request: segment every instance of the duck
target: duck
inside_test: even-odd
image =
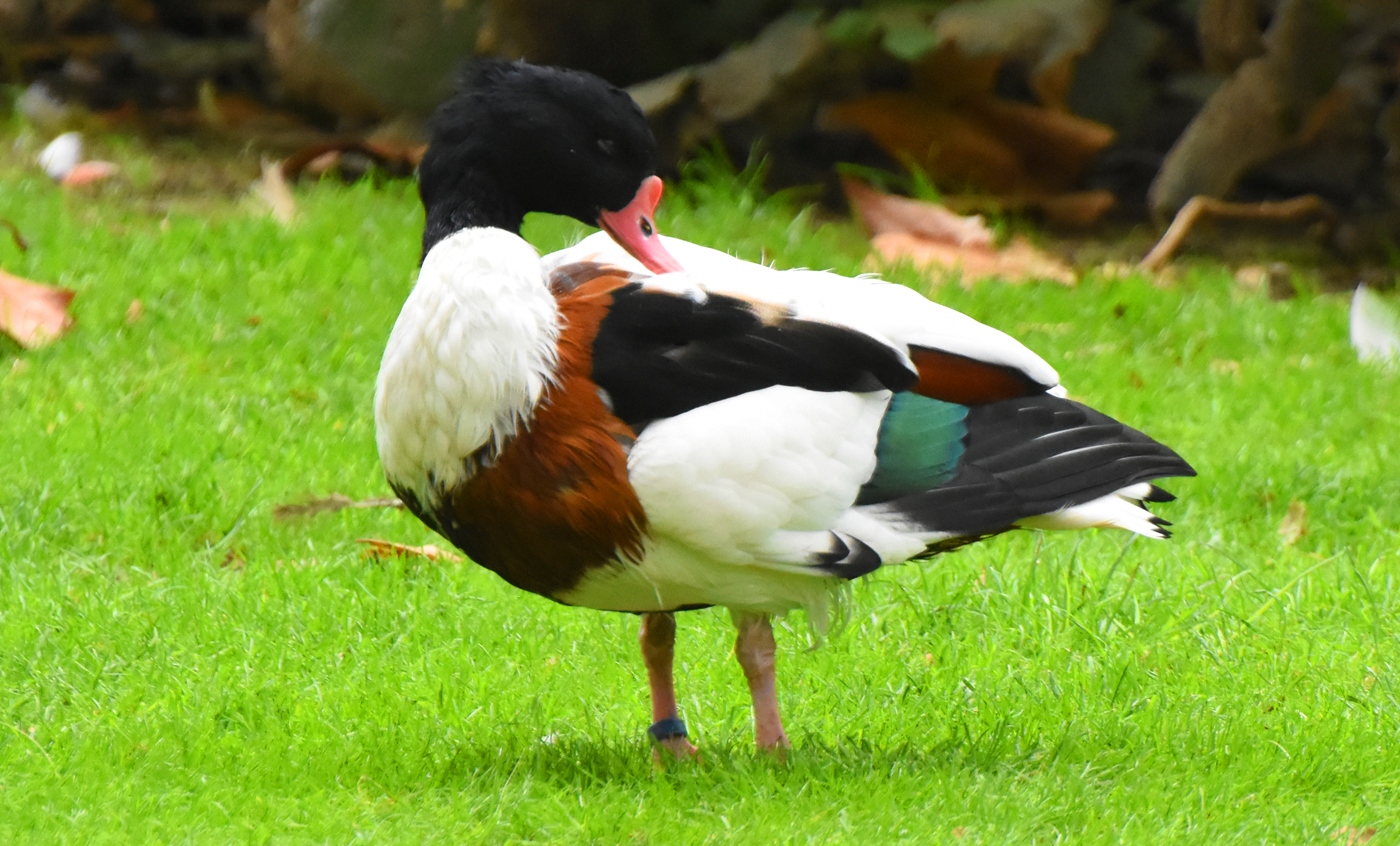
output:
[[[413,516],[515,588],[567,605],[640,616],[639,646],[649,685],[654,755],[697,753],[678,708],[674,671],[676,614],[709,607],[727,608],[736,631],[734,653],[751,695],[755,746],[781,754],[790,744],[777,697],[775,617],[801,609],[818,635],[829,626],[850,583],[888,567],[918,562],[1012,530],[1112,528],[1164,540],[1170,524],[1149,507],[1174,498],[1155,482],[1196,473],[1173,449],[1068,396],[1052,366],[1013,337],[892,282],[811,270],[779,270],[660,234],[654,219],[665,186],[657,174],[657,146],[643,113],[625,92],[585,72],[488,59],[474,63],[434,115],[418,178],[425,226],[418,275],[388,338],[374,392],[376,443],[386,479]],[[601,231],[544,258],[519,233],[531,211],[570,216]]]

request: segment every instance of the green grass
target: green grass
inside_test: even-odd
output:
[[[413,279],[420,218],[411,186],[306,188],[298,222],[284,229],[246,203],[210,199],[170,211],[118,189],[69,196],[12,167],[0,171],[0,216],[17,222],[34,247],[24,256],[0,240],[0,266],[77,289],[75,332],[35,353],[0,342],[0,833],[6,842],[372,842],[1325,843],[1341,827],[1378,827],[1376,843],[1395,842],[1400,806],[1400,650],[1400,385],[1396,376],[1357,364],[1346,338],[1346,299],[1310,294],[1282,303],[1236,290],[1225,271],[1202,264],[1165,291],[1142,279],[1089,279],[1080,286],[941,286],[937,299],[1018,335],[1058,367],[1073,393],[1180,449],[1202,476],[1172,483],[1177,538],[1160,544],[1109,533],[1011,535],[858,583],[848,626],[813,651],[799,614],[780,630],[780,694],[795,748],[785,766],[751,752],[747,699],[722,611],[683,614],[677,651],[682,705],[705,760],[655,773],[642,734],[649,717],[633,617],[565,608],[514,590],[472,564],[372,563],[359,557],[357,536],[430,543],[430,533],[400,511],[352,511],[287,523],[273,522],[272,507],[311,494],[383,495],[369,400],[383,342]],[[664,229],[781,264],[859,270],[863,241],[847,226],[818,227],[779,201],[756,201],[737,180],[716,175],[667,199]],[[1307,504],[1310,533],[1288,547],[1277,529],[1291,500]],[[579,228],[556,220],[531,220],[528,233],[544,248],[564,244]],[[128,326],[132,299],[146,314]]]

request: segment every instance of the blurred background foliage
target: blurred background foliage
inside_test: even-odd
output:
[[[1196,195],[1248,203],[1318,196],[1323,220],[1284,221],[1288,238],[1303,232],[1340,260],[1388,262],[1400,223],[1400,3],[1388,0],[740,0],[0,0],[0,69],[14,96],[4,98],[39,135],[91,128],[233,141],[233,145],[312,160],[330,145],[358,145],[330,164],[348,179],[374,168],[407,175],[422,144],[424,120],[469,57],[490,54],[583,68],[630,87],[662,141],[664,173],[715,145],[742,162],[758,149],[768,160],[768,188],[814,185],[830,206],[843,207],[840,166],[903,175],[906,191],[930,184],[957,212],[1024,213],[1049,227],[1073,231],[1121,221],[1166,221]]]

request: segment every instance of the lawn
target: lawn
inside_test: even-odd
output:
[[[1091,275],[1079,286],[936,286],[905,270],[893,276],[1021,338],[1058,368],[1071,393],[1177,447],[1201,476],[1168,484],[1181,500],[1161,507],[1178,532],[1166,543],[1107,533],[1015,534],[858,582],[845,626],[814,648],[800,614],[779,629],[780,694],[795,747],[785,764],[752,752],[746,689],[729,652],[733,632],[722,610],[682,614],[677,650],[682,708],[705,758],[655,771],[643,733],[649,714],[634,617],[566,608],[514,590],[473,564],[364,560],[356,537],[432,543],[432,535],[403,511],[361,510],[276,522],[273,507],[313,495],[386,496],[374,446],[371,399],[381,348],[414,276],[421,216],[411,184],[299,189],[300,217],[284,228],[249,201],[189,196],[171,205],[139,153],[123,147],[130,186],[66,195],[9,160],[0,170],[0,209],[32,242],[25,255],[0,238],[0,267],[76,289],[77,329],[55,345],[29,353],[0,340],[0,842],[324,842],[859,843],[1343,843],[1400,838],[1400,582],[1400,376],[1358,364],[1347,340],[1347,298],[1310,290],[1282,303],[1237,287],[1223,268],[1188,258],[1174,286]],[[757,199],[741,179],[714,172],[667,198],[663,230],[782,265],[859,270],[864,242],[847,224],[819,225],[789,199]],[[573,223],[532,218],[526,233],[545,250],[579,235]],[[1308,532],[1290,545],[1278,531],[1291,502],[1305,504]]]

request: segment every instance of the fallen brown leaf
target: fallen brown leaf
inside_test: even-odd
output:
[[[1293,500],[1289,504],[1286,514],[1279,527],[1278,532],[1285,546],[1293,546],[1304,536],[1308,533],[1306,504],[1297,500]]]
[[[1018,155],[1005,141],[975,119],[952,107],[907,92],[876,92],[865,96],[832,104],[824,110],[820,121],[824,128],[858,129],[870,136],[879,146],[896,159],[911,157],[940,184],[972,184],[997,193],[1010,193],[1025,189],[1030,180]]]
[[[1026,169],[1050,189],[1067,190],[1073,187],[1102,151],[1112,143],[1116,133],[1111,127],[1059,110],[994,98],[988,98],[968,104],[966,112],[1018,153]]]
[[[355,500],[337,492],[325,497],[309,499],[300,503],[277,505],[271,513],[275,520],[287,520],[300,517],[308,517],[323,513],[331,513],[345,509],[404,508],[403,503],[399,499],[391,497]]]
[[[1107,189],[1043,194],[1035,193],[1003,196],[967,194],[945,196],[944,205],[956,213],[965,214],[977,212],[1005,213],[1022,211],[1040,214],[1051,225],[1072,228],[1084,228],[1092,225],[1117,204],[1117,197]]]
[[[50,342],[65,333],[72,326],[72,317],[68,313],[68,307],[75,294],[72,290],[43,285],[0,271],[0,331],[11,336],[23,347],[34,348]]]
[[[283,168],[277,163],[264,159],[262,163],[262,176],[253,186],[254,194],[262,199],[275,219],[286,226],[295,218],[297,208],[295,199],[284,175]]]
[[[853,179],[843,178],[843,187],[854,210],[872,236],[872,246],[885,265],[907,262],[922,270],[934,269],[961,270],[965,285],[989,276],[1015,282],[1036,278],[1074,284],[1077,276],[1068,265],[1037,249],[1023,238],[1015,238],[1003,249],[993,244],[993,235],[980,216],[962,217],[941,205],[882,193]]]
[[[1338,829],[1331,835],[1331,839],[1347,846],[1360,846],[1369,842],[1377,833],[1377,829],[1373,827],[1360,828],[1352,826],[1345,826]]]
[[[940,185],[968,185],[1006,196],[1053,195],[1071,191],[1114,136],[1112,128],[1059,111],[995,98],[991,91],[962,91],[951,77],[961,73],[965,63],[949,63],[941,50],[932,62],[947,72],[926,75],[931,81],[918,92],[877,92],[828,105],[818,119],[823,128],[860,129],[895,159],[916,161]]]
[[[377,539],[362,538],[355,541],[366,545],[363,555],[371,559],[382,559],[394,557],[421,557],[431,561],[444,561],[457,564],[464,560],[461,556],[431,544],[419,547]]]
[[[871,235],[879,235],[894,232],[914,234],[933,240],[960,246],[992,247],[994,237],[980,215],[961,216],[936,203],[915,200],[880,192],[854,179],[842,177],[841,184],[854,212]]]
[[[226,568],[234,570],[241,570],[246,568],[246,560],[240,548],[230,548],[226,553],[221,562],[220,566]]]
[[[999,250],[987,247],[964,247],[934,241],[907,233],[887,233],[872,237],[872,245],[876,253],[885,264],[890,265],[907,262],[922,270],[938,269],[961,272],[964,286],[968,286],[980,279],[994,277],[1010,282],[1021,282],[1034,279],[1045,279],[1068,285],[1076,284],[1077,278],[1072,268],[1058,259],[1036,248],[1023,238],[1015,237],[1006,247]]]
[[[144,313],[144,307],[142,303],[139,299],[134,299],[127,309],[125,318],[127,325],[133,325],[143,317]]]
[[[1268,283],[1269,277],[1269,269],[1261,265],[1250,265],[1238,268],[1234,275],[1234,280],[1240,287],[1251,291],[1258,290]]]

